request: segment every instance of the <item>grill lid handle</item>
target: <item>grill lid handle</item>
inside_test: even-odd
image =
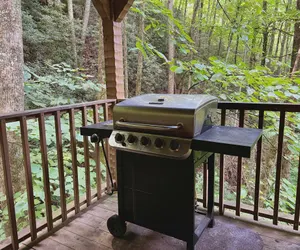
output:
[[[128,129],[145,130],[149,130],[161,132],[172,131],[177,131],[184,127],[182,123],[180,123],[176,124],[178,125],[157,125],[153,124],[137,123],[127,122],[121,121],[117,121],[116,124],[117,127],[122,128]]]

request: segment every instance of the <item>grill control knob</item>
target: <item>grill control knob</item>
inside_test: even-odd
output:
[[[115,135],[115,141],[118,143],[122,143],[124,140],[124,136],[122,134],[118,133]]]
[[[178,151],[180,147],[180,143],[176,140],[172,140],[170,143],[170,149],[174,151]]]
[[[159,149],[163,148],[164,144],[164,140],[160,138],[157,138],[154,143],[156,148],[160,148]]]
[[[137,141],[137,137],[131,134],[128,136],[128,137],[127,141],[132,144],[136,142]]]
[[[148,137],[142,136],[141,139],[141,144],[144,146],[149,146],[151,142],[151,141]]]
[[[91,142],[94,143],[98,143],[100,140],[99,136],[97,134],[93,134],[91,137]]]

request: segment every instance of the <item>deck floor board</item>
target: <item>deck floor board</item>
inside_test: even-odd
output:
[[[106,250],[110,249],[119,250],[128,250],[143,249],[148,250],[152,249],[159,250],[185,250],[186,246],[184,242],[162,234],[128,223],[127,228],[127,233],[123,239],[117,239],[112,236],[107,229],[106,222],[108,218],[117,212],[117,204],[116,195],[109,197],[105,197],[89,208],[85,212],[81,214],[67,225],[52,235],[31,248],[38,250],[66,250],[71,249],[90,250]],[[260,235],[264,243],[264,250],[276,249],[300,250],[300,234],[279,230],[269,227],[262,226],[256,223],[251,223],[240,219],[223,216],[216,216],[217,219],[224,223],[233,224],[239,227],[250,229]]]

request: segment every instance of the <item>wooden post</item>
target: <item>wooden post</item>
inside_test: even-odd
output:
[[[107,98],[112,99],[124,99],[125,97],[124,85],[123,62],[123,56],[122,33],[122,27],[121,22],[125,17],[134,0],[120,0],[116,1],[102,0],[93,0],[94,5],[102,19],[104,44],[105,68],[106,81],[107,91]]]
[[[107,91],[107,99],[124,99],[125,95],[124,94],[124,85],[123,62],[123,57],[122,34],[122,28],[121,24],[105,18],[102,21],[103,26],[104,42],[105,70]]]

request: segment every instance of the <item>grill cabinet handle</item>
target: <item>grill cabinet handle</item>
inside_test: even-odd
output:
[[[120,121],[117,121],[116,124],[117,127],[130,129],[143,130],[149,130],[161,132],[172,131],[177,131],[183,127],[183,124],[179,123],[176,125],[158,125],[152,124],[136,123]]]

